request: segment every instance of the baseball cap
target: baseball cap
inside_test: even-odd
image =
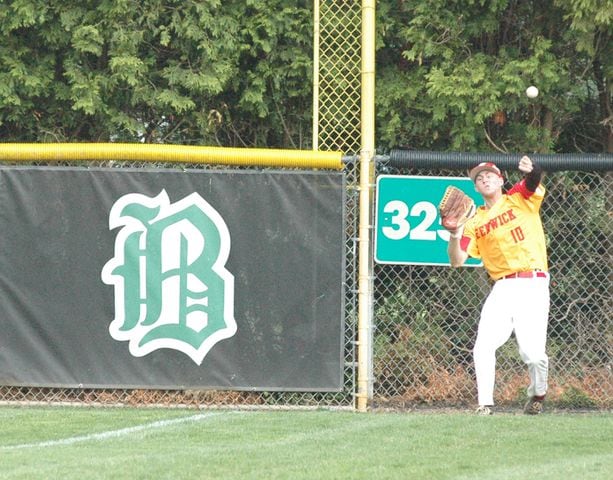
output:
[[[473,182],[474,182],[478,174],[484,171],[488,171],[492,172],[496,174],[502,178],[504,178],[500,170],[494,163],[490,162],[482,162],[470,170],[469,175]]]

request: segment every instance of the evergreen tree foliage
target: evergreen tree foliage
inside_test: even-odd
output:
[[[299,141],[310,127],[312,52],[312,15],[306,2],[294,2],[289,6],[283,0],[218,0],[196,1],[168,0],[10,0],[0,4],[0,132],[4,141],[127,141],[191,143],[232,146],[280,146],[305,147]]]
[[[611,84],[613,69],[611,37],[612,3],[608,0],[552,0],[538,1],[516,0],[412,1],[384,1],[379,9],[379,29],[380,35],[377,106],[379,144],[391,147],[401,145],[416,149],[472,151],[589,152],[613,151],[613,126]],[[528,99],[524,90],[531,85],[537,86],[541,94],[535,99]]]
[[[0,134],[3,141],[129,141],[238,146],[309,148],[312,128],[312,2],[304,0],[6,0],[0,4]],[[417,0],[380,0],[377,4],[377,144],[379,151],[400,146],[418,149],[473,151],[612,152],[613,144],[611,0]],[[523,91],[532,83],[541,90],[537,99],[528,99]]]

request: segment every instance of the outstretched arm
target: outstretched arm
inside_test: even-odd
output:
[[[542,175],[542,170],[540,166],[532,161],[528,156],[523,156],[519,162],[518,169],[525,174],[525,184],[527,189],[532,192],[536,191],[537,188],[541,181]]]

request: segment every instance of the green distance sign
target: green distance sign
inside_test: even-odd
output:
[[[377,178],[375,232],[375,262],[383,264],[450,265],[447,253],[447,247],[450,233],[441,226],[438,205],[448,185],[452,185],[458,187],[475,200],[476,205],[484,204],[482,198],[475,190],[471,180],[464,177],[438,177],[382,175]],[[482,262],[477,259],[469,258],[465,264],[467,266],[481,266]]]

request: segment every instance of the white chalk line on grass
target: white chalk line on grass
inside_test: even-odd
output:
[[[186,423],[194,423],[216,416],[224,414],[218,411],[214,413],[204,413],[187,417],[156,421],[151,423],[136,426],[90,434],[70,437],[54,440],[5,446],[0,446],[0,451],[5,451],[49,447],[71,445],[77,443],[92,441],[99,441],[114,438],[124,437],[135,433],[148,431]]]

